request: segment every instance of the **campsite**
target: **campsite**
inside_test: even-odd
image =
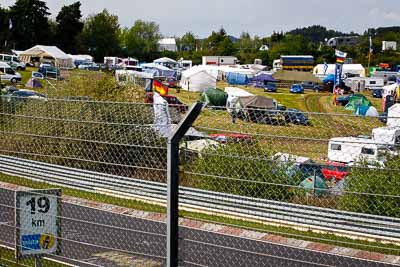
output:
[[[0,6],[0,193],[0,266],[211,266],[396,266],[400,264],[400,34],[399,19],[400,4],[395,1],[365,1],[363,5],[339,0],[332,5],[323,2],[275,1],[241,2],[229,1],[88,1],[5,0]]]

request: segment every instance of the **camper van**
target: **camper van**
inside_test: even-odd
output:
[[[368,138],[345,137],[331,138],[329,142],[328,153],[328,157],[329,161],[334,162],[349,163],[356,162],[361,160],[365,160],[372,163],[375,162],[382,162],[386,160],[382,156],[382,152],[389,152],[389,150],[384,147],[378,146],[375,140]]]
[[[18,57],[14,55],[4,54],[0,54],[0,62],[4,62],[8,64],[14,69],[19,70],[25,70],[26,68],[26,64],[21,62],[18,58]]]
[[[1,62],[0,63],[0,81],[9,81],[13,83],[16,83],[17,81],[21,81],[22,77],[21,74],[15,72],[7,63]]]

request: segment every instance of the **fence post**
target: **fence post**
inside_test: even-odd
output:
[[[192,105],[185,117],[168,139],[167,162],[168,163],[167,170],[167,237],[167,267],[178,267],[178,232],[179,228],[178,223],[179,216],[178,212],[179,198],[179,143],[199,115],[201,111],[203,104],[198,102]]]

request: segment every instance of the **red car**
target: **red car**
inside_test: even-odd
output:
[[[345,178],[348,174],[348,168],[345,164],[341,163],[332,162],[328,162],[327,164],[322,166],[322,173],[325,179],[330,180],[334,180],[339,181]]]

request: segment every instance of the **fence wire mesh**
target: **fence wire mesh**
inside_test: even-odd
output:
[[[207,138],[200,140],[187,140],[181,143],[181,163],[183,171],[181,182],[181,201],[188,199],[188,203],[199,205],[200,210],[207,211],[210,216],[203,221],[207,225],[204,232],[196,232],[195,237],[182,233],[183,243],[191,247],[194,255],[184,255],[192,263],[198,254],[202,265],[225,265],[227,261],[240,266],[253,266],[252,257],[262,266],[313,265],[332,266],[363,265],[368,263],[338,259],[336,253],[323,253],[317,256],[318,261],[311,261],[313,250],[297,250],[284,243],[279,246],[270,246],[256,241],[261,235],[268,242],[280,240],[278,236],[285,236],[290,243],[300,240],[327,243],[337,246],[350,247],[370,251],[369,257],[375,252],[398,255],[400,251],[398,246],[400,221],[400,178],[398,174],[400,163],[398,153],[400,145],[396,127],[386,127],[381,118],[340,114],[307,113],[296,110],[272,110],[256,108],[226,108],[209,107],[204,110],[194,125],[196,129],[207,134]],[[218,223],[228,226],[240,226],[241,230],[225,230],[212,225]],[[248,242],[233,237],[247,234],[243,229],[250,231]],[[398,118],[385,118],[393,125],[398,125]],[[208,250],[214,250],[214,257],[203,257]],[[183,217],[195,219],[195,215],[181,213]],[[214,231],[220,232],[218,239],[209,233]],[[361,242],[354,239],[368,240],[373,242]],[[196,199],[191,198],[190,193],[196,194]],[[297,230],[287,230],[288,225]],[[394,244],[386,246],[382,241]]]
[[[206,107],[180,145],[180,193],[181,225],[179,233],[179,265],[187,266],[395,266],[383,261],[400,254],[400,186],[398,150],[399,146],[396,128],[381,128],[385,125],[377,118],[340,114],[306,113],[288,110],[268,110],[256,108],[220,108]],[[116,102],[102,102],[78,99],[31,99],[2,96],[0,108],[0,172],[3,181],[37,188],[62,187],[65,195],[71,195],[81,200],[62,198],[62,247],[60,255],[48,255],[48,258],[81,266],[165,266],[166,244],[165,210],[167,163],[167,138],[182,119],[186,109],[181,106]],[[14,192],[3,188],[0,192],[0,223],[1,263],[15,262],[9,249],[15,247]],[[345,256],[340,249],[333,246],[358,249],[354,254]],[[34,260],[28,259],[16,264],[32,266]],[[398,118],[388,118],[395,125]]]
[[[163,266],[165,262],[166,225],[163,219],[164,208],[135,200],[134,195],[148,182],[141,195],[144,198],[152,192],[155,181],[157,186],[165,184],[167,163],[166,136],[162,128],[155,120],[156,105],[93,101],[19,98],[6,96],[1,98],[0,113],[0,170],[3,181],[39,188],[62,187],[66,194],[78,197],[72,200],[67,198],[62,200],[62,214],[58,215],[62,222],[62,233],[59,239],[62,243],[60,255],[50,255],[41,261],[43,266],[57,265],[54,260],[70,263],[76,266]],[[13,190],[0,189],[0,241],[1,247],[0,262],[8,265],[15,261],[11,249],[15,248],[15,235],[16,225],[14,219],[15,207]],[[33,266],[33,258],[19,260],[13,264]],[[144,215],[123,207],[132,207],[138,210],[145,210]],[[175,117],[171,118],[172,122],[178,122],[180,114],[171,112]],[[27,180],[38,181],[42,183],[31,183]],[[128,201],[120,196],[129,197]]]

